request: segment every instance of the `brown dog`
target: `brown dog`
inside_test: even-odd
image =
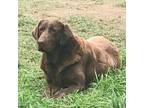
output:
[[[119,52],[118,49],[113,43],[101,36],[98,36],[91,38],[88,40],[83,39],[82,37],[74,36],[68,25],[65,25],[57,20],[47,21],[49,20],[41,20],[38,25],[32,33],[37,42],[39,51],[43,52],[41,67],[41,68],[45,73],[46,79],[48,83],[48,87],[45,91],[45,95],[47,96],[54,97],[62,97],[67,94],[78,90],[82,90],[87,87],[87,86],[91,81],[95,80],[97,74],[102,74],[106,73],[109,68],[118,68],[120,64],[119,56]]]

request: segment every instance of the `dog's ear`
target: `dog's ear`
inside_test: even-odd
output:
[[[66,45],[67,44],[69,39],[73,37],[73,34],[68,25],[64,25],[63,33],[60,40],[60,45]]]
[[[32,32],[32,36],[33,36],[35,40],[38,40],[39,36],[39,27],[44,20],[40,20],[38,24]]]

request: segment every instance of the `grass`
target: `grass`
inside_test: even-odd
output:
[[[124,0],[119,0],[117,4],[116,5],[116,6],[121,7],[126,7],[126,1]]]
[[[63,99],[52,99],[43,97],[42,94],[47,84],[46,83],[45,79],[43,77],[43,72],[40,68],[41,53],[37,51],[37,48],[36,43],[33,38],[31,34],[32,29],[33,29],[38,22],[39,21],[33,18],[35,17],[30,17],[33,15],[26,15],[26,10],[22,9],[22,7],[19,8],[21,8],[20,12],[22,12],[19,16],[19,25],[18,23],[19,29],[18,28],[19,34],[19,56],[18,67],[19,71],[18,76],[18,83],[19,87],[18,88],[19,92],[18,97],[19,102],[18,104],[19,108],[125,108],[126,100],[125,86],[126,82],[125,71],[126,60],[125,53],[125,30],[122,23],[121,23],[120,19],[105,20],[97,19],[93,19],[86,16],[69,16],[66,20],[66,21],[72,28],[74,32],[87,39],[93,36],[100,35],[104,35],[112,41],[116,43],[120,48],[121,56],[121,65],[120,69],[116,70],[120,73],[118,74],[113,74],[111,69],[105,77],[101,76],[100,79],[96,79],[96,81],[92,83],[88,89],[82,92],[77,93],[73,93],[67,96]],[[33,0],[31,0],[31,5],[32,3]],[[23,0],[20,1],[23,2]]]
[[[124,0],[86,0],[88,1],[92,1],[97,5],[110,4],[114,4],[115,6],[122,7],[126,7],[126,1]]]

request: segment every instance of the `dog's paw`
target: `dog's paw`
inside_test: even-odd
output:
[[[60,91],[56,92],[53,96],[53,98],[62,98],[66,95],[65,92],[61,92]]]
[[[50,92],[50,90],[49,89],[45,89],[43,93],[43,96],[46,97],[51,97]]]

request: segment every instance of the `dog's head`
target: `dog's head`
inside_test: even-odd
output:
[[[68,25],[64,25],[64,24],[57,20],[41,20],[38,24],[36,28],[33,30],[32,34],[35,39],[37,42],[38,46],[38,50],[44,52],[49,52],[53,50],[57,47],[59,46],[63,46],[67,44],[69,39],[74,36],[73,35],[73,34],[70,29]]]

